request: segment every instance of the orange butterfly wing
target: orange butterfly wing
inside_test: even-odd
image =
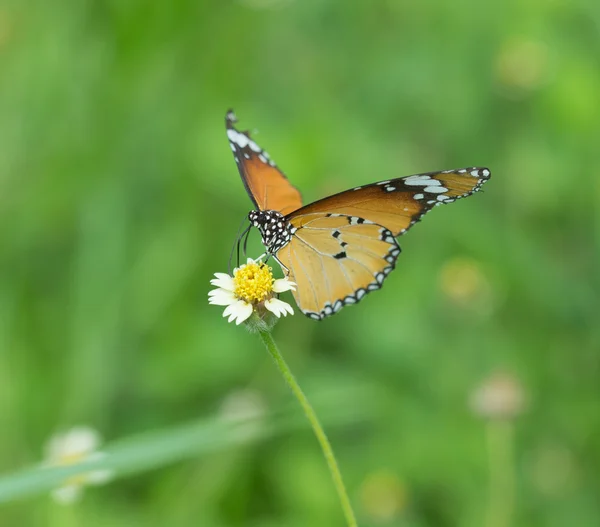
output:
[[[291,241],[276,253],[276,257],[287,269],[288,276],[299,285],[294,295],[299,307],[307,316],[319,320],[340,310],[343,306],[359,302],[366,294],[381,287],[385,279],[394,267],[401,250],[394,237],[403,234],[434,206],[455,201],[476,192],[491,177],[488,168],[472,168],[421,174],[380,182],[340,193],[313,203],[293,212],[286,217],[294,229]]]
[[[300,193],[287,179],[270,158],[267,152],[259,147],[256,142],[251,139],[248,132],[240,132],[233,126],[237,120],[232,110],[226,114],[226,122],[227,134],[231,148],[243,182],[250,197],[259,210],[275,210],[285,215],[302,207],[302,199]]]
[[[301,227],[304,221],[310,221],[311,214],[318,213],[338,214],[365,219],[389,229],[395,236],[399,236],[418,221],[421,217],[435,206],[469,196],[480,189],[483,184],[490,178],[490,171],[486,168],[471,167],[462,169],[439,172],[424,173],[375,183],[339,193],[312,203],[289,214],[287,218],[294,226]]]

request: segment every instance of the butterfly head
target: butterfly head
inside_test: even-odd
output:
[[[290,242],[294,230],[291,225],[280,212],[269,210],[263,211],[257,210],[253,210],[248,215],[249,222],[260,231],[262,238],[262,243],[270,254],[274,254]]]

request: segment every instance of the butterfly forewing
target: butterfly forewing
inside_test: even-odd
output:
[[[230,145],[243,182],[250,197],[259,210],[275,210],[285,215],[301,207],[302,203],[300,192],[292,186],[285,176],[271,159],[268,153],[260,147],[250,137],[249,133],[238,131],[234,125],[236,119],[233,112],[229,111],[226,116],[227,133]]]
[[[342,192],[315,202],[289,214],[288,219],[295,226],[301,226],[311,214],[321,212],[341,214],[367,219],[387,228],[396,236],[401,235],[427,212],[439,204],[452,202],[476,192],[490,177],[489,169],[472,167],[457,170],[419,174],[375,183]]]

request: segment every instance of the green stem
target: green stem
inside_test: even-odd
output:
[[[320,445],[327,463],[342,506],[347,523],[349,527],[357,527],[355,516],[349,498],[346,491],[342,477],[329,441],[310,403],[295,379],[287,364],[280,353],[270,331],[259,330],[259,335],[293,393],[301,405],[309,421]]]
[[[512,522],[512,515],[514,503],[514,491],[515,479],[513,471],[513,426],[511,421],[490,421],[487,425],[487,433],[489,457],[490,483],[488,511],[486,523],[488,527],[509,527]]]

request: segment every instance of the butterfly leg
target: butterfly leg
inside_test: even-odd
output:
[[[273,257],[284,271],[286,275],[286,276],[290,274],[290,270],[274,255],[268,255]]]

